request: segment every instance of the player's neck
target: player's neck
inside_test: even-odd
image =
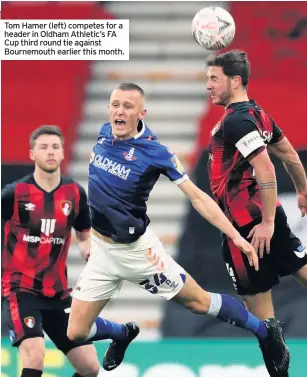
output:
[[[233,96],[229,102],[225,107],[225,110],[230,104],[235,103],[247,101],[249,101],[249,99],[246,93],[242,93],[242,94],[234,96],[234,98]]]
[[[134,130],[133,130],[128,134],[122,136],[118,136],[113,134],[115,140],[119,140],[117,141],[123,140],[127,140],[131,139],[137,135],[139,131],[136,129]]]
[[[132,138],[136,135],[138,134],[136,133],[132,133],[127,135],[121,136],[119,136],[113,135],[115,140],[119,141],[124,140],[128,140]]]
[[[35,182],[36,182],[38,186],[42,188],[44,191],[49,192],[53,191],[54,189],[58,187],[61,181],[61,176],[60,169],[58,169],[54,172],[50,173],[45,172],[39,168],[35,168],[34,174],[33,174]]]

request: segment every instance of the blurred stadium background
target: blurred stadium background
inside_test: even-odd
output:
[[[209,133],[223,110],[212,107],[206,94],[204,64],[207,53],[194,42],[190,30],[191,20],[198,10],[213,2],[113,2],[2,2],[2,19],[95,19],[118,18],[130,20],[130,61],[2,61],[2,186],[19,178],[33,170],[28,155],[28,136],[31,131],[42,124],[56,124],[62,128],[66,139],[64,173],[76,179],[87,189],[87,167],[90,154],[101,124],[107,120],[107,102],[112,89],[119,81],[134,81],[146,91],[148,112],[147,123],[164,143],[177,153],[195,183],[208,193],[209,187],[206,166]],[[132,346],[124,365],[110,374],[114,376],[153,377],[171,373],[179,377],[268,377],[255,341],[244,332],[213,319],[191,314],[172,303],[166,302],[126,283],[119,296],[106,307],[102,316],[121,322],[137,320],[142,328],[139,342]],[[232,47],[246,50],[251,61],[251,79],[248,94],[269,112],[297,149],[307,170],[307,134],[305,121],[307,94],[305,86],[307,63],[307,2],[292,2],[214,2],[230,11],[236,21],[237,31]],[[153,229],[157,232],[169,252],[206,289],[217,292],[235,293],[221,257],[219,232],[203,220],[165,178],[161,177],[151,196],[148,207]],[[307,375],[304,356],[307,350],[307,294],[289,277],[273,291],[277,317],[285,323],[285,335],[291,339],[290,346],[293,352],[291,377],[302,377]],[[307,220],[300,218],[291,181],[279,163],[274,160],[277,171],[279,193],[293,230],[307,245]],[[5,316],[2,312],[2,377],[18,377],[18,358],[16,352],[11,350],[6,334]],[[70,369],[60,354],[55,352],[50,343],[47,354],[45,377],[68,376]],[[77,248],[73,242],[68,259],[70,285],[74,285],[83,264]],[[106,348],[103,341],[97,348]]]

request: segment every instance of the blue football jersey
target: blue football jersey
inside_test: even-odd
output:
[[[153,187],[162,173],[177,185],[188,179],[187,175],[177,157],[163,145],[159,143],[156,137],[143,121],[139,121],[139,133],[133,138],[126,140],[116,140],[112,134],[111,124],[107,123],[102,126],[97,143],[93,149],[89,165],[89,179],[88,196],[93,228],[103,235],[111,237],[116,242],[128,243],[133,242],[144,233],[150,221],[146,213],[147,208],[146,202]]]

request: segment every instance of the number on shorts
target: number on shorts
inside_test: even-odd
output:
[[[226,267],[231,278],[235,289],[237,289],[237,281],[235,277],[235,275],[233,269],[229,264],[230,263],[226,263]]]

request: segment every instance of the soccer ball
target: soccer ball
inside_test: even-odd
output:
[[[211,6],[202,9],[196,13],[193,19],[192,24],[192,34],[199,45],[204,48],[208,50],[218,50],[227,47],[232,41],[235,35],[235,23],[233,17],[227,11],[219,7]]]

